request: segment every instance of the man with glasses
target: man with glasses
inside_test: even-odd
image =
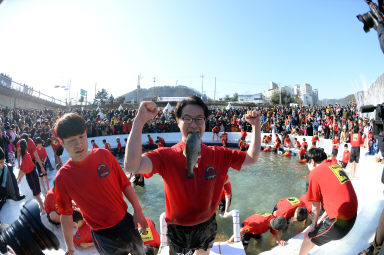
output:
[[[209,112],[204,102],[198,96],[191,96],[176,105],[176,120],[182,136],[181,141],[172,147],[163,147],[141,155],[141,135],[144,124],[155,117],[158,112],[156,104],[152,102],[142,102],[140,106],[129,137],[126,150],[124,166],[127,171],[137,174],[160,174],[164,181],[164,186],[166,205],[166,221],[168,225],[168,237],[170,245],[170,254],[209,254],[217,232],[217,226],[215,216],[215,212],[220,202],[221,193],[230,167],[240,171],[242,166],[256,164],[260,151],[261,138],[260,133],[260,116],[258,111],[248,111],[245,117],[246,121],[252,125],[252,132],[251,143],[248,150],[243,152],[219,146],[207,146],[201,143],[201,156],[194,170],[195,178],[187,179],[186,158],[183,153],[187,138],[189,133],[199,133],[203,137],[206,122]]]

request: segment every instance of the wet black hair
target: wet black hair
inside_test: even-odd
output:
[[[86,125],[85,121],[83,117],[76,113],[68,113],[64,115],[56,122],[54,129],[57,135],[61,140],[74,136],[82,134],[86,131]]]
[[[20,139],[20,151],[21,149],[20,153],[23,158],[24,156],[27,151],[27,141],[24,139]]]
[[[346,148],[348,148],[349,147],[347,143],[343,146]]]
[[[26,140],[27,142],[29,138],[29,134],[27,133],[23,133],[20,137],[20,138]]]
[[[73,222],[77,223],[81,220],[83,220],[83,218],[80,212],[76,210],[73,210],[73,216],[72,214],[73,218]]]
[[[182,114],[183,108],[188,105],[192,104],[193,105],[197,105],[203,108],[205,118],[208,118],[209,114],[209,111],[207,106],[200,97],[198,97],[195,95],[191,96],[189,96],[189,97],[177,103],[175,110],[176,114],[176,118],[180,119]]]
[[[145,246],[144,244],[144,251],[146,255],[155,255],[155,253],[154,248],[150,245],[146,244]]]
[[[327,155],[324,151],[323,148],[313,148],[306,152],[306,157],[308,164],[311,160],[315,160],[313,161],[318,164],[327,159]]]
[[[305,221],[303,220],[307,219],[308,215],[308,210],[304,207],[299,207],[297,211],[297,220],[300,222]]]
[[[354,133],[358,133],[359,131],[359,127],[357,125],[353,127],[355,128],[353,129],[354,131]]]

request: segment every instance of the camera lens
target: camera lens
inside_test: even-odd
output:
[[[0,253],[6,253],[6,245],[8,245],[14,250],[16,254],[25,255],[43,254],[41,250],[47,249],[51,249],[53,248],[57,250],[59,247],[59,241],[55,235],[42,224],[40,217],[40,211],[39,206],[35,200],[31,200],[23,205],[18,219],[8,227],[1,232],[0,237]]]

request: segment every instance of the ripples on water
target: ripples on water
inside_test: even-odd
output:
[[[306,164],[300,164],[297,157],[283,157],[274,153],[268,152],[269,153],[261,152],[257,165],[243,167],[240,172],[230,168],[228,173],[232,187],[232,203],[230,209],[238,209],[240,212],[240,218],[241,222],[251,215],[257,213],[271,213],[278,200],[290,196],[300,197],[305,191],[305,184],[308,171]],[[162,178],[157,174],[149,179],[145,179],[145,188],[137,186],[135,189],[137,195],[145,216],[153,219],[159,232],[159,217],[161,213],[165,211],[165,203]],[[269,232],[267,232],[259,243],[251,241],[248,247],[247,254],[257,254],[263,251],[268,250],[275,245]],[[218,233],[228,239],[233,233],[232,222],[232,218],[222,219],[217,216],[218,228]],[[291,227],[284,233],[282,237],[285,240],[295,235],[295,228]],[[119,163],[123,166],[123,158],[118,158]],[[129,210],[132,214],[132,209],[130,206]]]

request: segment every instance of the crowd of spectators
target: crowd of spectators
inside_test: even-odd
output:
[[[261,111],[262,133],[283,133],[287,134],[311,136],[316,134],[329,140],[337,135],[342,142],[347,142],[354,123],[358,122],[361,133],[367,136],[371,129],[372,121],[359,117],[359,113],[355,105],[341,106],[292,107],[276,105],[272,106],[261,106],[257,108]],[[61,109],[53,110],[33,110],[0,108],[0,145],[5,152],[14,151],[13,146],[21,134],[28,133],[34,139],[41,137],[45,146],[49,145],[49,139],[51,135],[51,129],[58,118],[66,112]],[[120,134],[129,134],[132,127],[133,120],[138,109],[128,107],[122,110],[114,109],[103,110],[97,109],[90,110],[78,109],[71,109],[82,115],[86,119],[88,137],[104,136]],[[249,107],[239,107],[228,109],[211,108],[205,131],[209,132],[218,127],[221,132],[239,132],[243,130],[250,132],[251,128],[243,118]],[[162,109],[154,119],[145,124],[143,132],[148,133],[179,132],[174,110]]]

